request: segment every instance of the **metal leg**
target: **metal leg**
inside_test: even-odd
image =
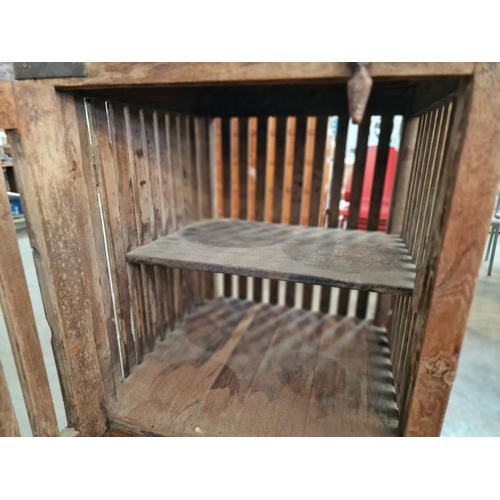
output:
[[[492,237],[494,232],[493,246],[491,250],[490,262],[489,263],[487,276],[491,276],[492,269],[495,256],[496,247],[498,238],[500,231],[500,224],[498,224],[492,227]]]
[[[488,261],[490,253],[492,243],[495,230],[495,226],[491,226],[490,230],[490,234],[488,240],[487,248],[486,252],[485,261]]]

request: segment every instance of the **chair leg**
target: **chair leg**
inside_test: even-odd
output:
[[[500,225],[497,225],[493,230],[494,235],[493,246],[492,246],[490,259],[487,276],[491,276],[493,264],[494,262],[495,254],[497,242],[500,231]]]
[[[493,226],[491,226],[490,233],[488,238],[487,251],[486,249],[485,261],[488,261],[489,259],[490,252],[494,234],[495,232],[495,227]]]

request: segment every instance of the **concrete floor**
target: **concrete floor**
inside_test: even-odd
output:
[[[463,347],[457,376],[453,389],[442,433],[443,436],[500,436],[500,247],[496,256],[492,277],[486,277],[486,263],[483,264],[478,280],[474,300]],[[56,369],[50,341],[50,330],[46,321],[28,237],[25,230],[19,230],[18,239],[46,365],[60,429],[66,428],[66,418]],[[0,313],[0,355],[21,431],[23,436],[31,436],[31,431],[11,350],[3,318]]]

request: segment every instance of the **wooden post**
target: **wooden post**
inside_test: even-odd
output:
[[[433,288],[430,292],[427,320],[416,333],[423,336],[423,345],[405,429],[405,436],[436,436],[440,433],[452,385],[456,372],[459,355],[475,288],[475,282],[481,263],[500,173],[500,64],[496,63],[478,63],[475,69],[470,100],[468,103],[470,88],[462,89],[461,98],[465,100],[465,112],[456,114],[455,122],[452,126],[452,142],[445,159],[446,191],[441,207],[450,207],[447,218],[444,211],[437,210],[438,223],[433,230],[442,241],[436,250],[437,268]]]
[[[32,430],[34,436],[55,436],[59,435],[53,403],[32,307],[14,226],[6,193],[5,181],[0,174],[0,238],[2,249],[0,256],[0,300],[15,361]]]
[[[17,115],[17,132],[8,132],[12,148],[26,216],[27,224],[48,322],[53,333],[53,347],[62,387],[69,425],[76,428],[82,436],[102,434],[106,427],[106,400],[94,335],[103,337],[105,331],[95,328],[95,313],[91,306],[95,289],[91,286],[95,270],[89,250],[93,236],[89,231],[91,224],[85,181],[83,177],[80,145],[74,100],[72,96],[58,93],[52,87],[33,83],[16,82],[13,88]]]

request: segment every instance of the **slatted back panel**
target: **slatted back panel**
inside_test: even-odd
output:
[[[33,435],[38,436],[58,436],[59,434],[53,402],[29,293],[17,240],[16,232],[10,211],[10,205],[6,192],[3,171],[0,175],[0,238],[2,249],[0,256],[0,302],[10,342]],[[20,433],[0,359],[0,437],[16,436]]]
[[[244,117],[218,118],[214,119],[215,163],[217,184],[216,203],[217,216],[272,222],[318,226],[323,223],[326,211],[327,189],[332,142],[327,140],[328,128],[332,123],[327,116],[315,117]],[[220,283],[219,294],[226,296],[309,309],[313,308],[313,286],[226,275]]]
[[[92,99],[85,102],[92,164],[87,166],[92,175],[89,190],[97,190],[102,217],[105,257],[101,251],[100,260],[108,259],[108,264],[100,273],[106,272],[112,292],[113,312],[119,353],[114,357],[120,364],[126,377],[134,366],[141,362],[146,350],[153,350],[157,341],[163,339],[168,329],[172,329],[206,297],[212,297],[212,277],[201,272],[126,264],[125,254],[140,245],[147,243],[200,219],[212,217],[209,157],[209,124],[206,119]]]
[[[216,210],[217,216],[286,224],[339,227],[339,206],[345,181],[345,163],[348,123],[347,115],[339,116],[336,140],[332,134],[332,116],[224,117],[214,119],[215,164],[217,184]],[[359,294],[356,315],[361,318],[367,317],[368,292],[360,293],[302,284],[225,275],[219,278],[219,294],[228,297],[235,297],[315,311],[348,314],[349,296],[354,302]],[[383,115],[373,179],[369,217],[368,230],[378,230],[387,167],[390,139],[393,131],[394,115]],[[346,228],[358,228],[363,186],[366,181],[365,171],[371,116],[367,116],[358,133],[350,208]]]
[[[425,322],[426,310],[425,297],[430,295],[430,289],[425,292],[430,274],[437,263],[428,259],[436,253],[435,245],[439,244],[438,240],[430,237],[432,229],[441,214],[436,212],[439,200],[446,188],[443,166],[455,104],[451,98],[440,102],[436,106],[422,113],[418,118],[418,125],[414,147],[405,212],[402,224],[402,236],[417,267],[417,282],[413,297],[394,297],[392,307],[393,311],[389,322],[388,333],[396,392],[402,425],[404,427],[418,366],[419,356],[422,346],[422,330],[417,324]],[[413,135],[413,131],[408,127],[407,132]]]

